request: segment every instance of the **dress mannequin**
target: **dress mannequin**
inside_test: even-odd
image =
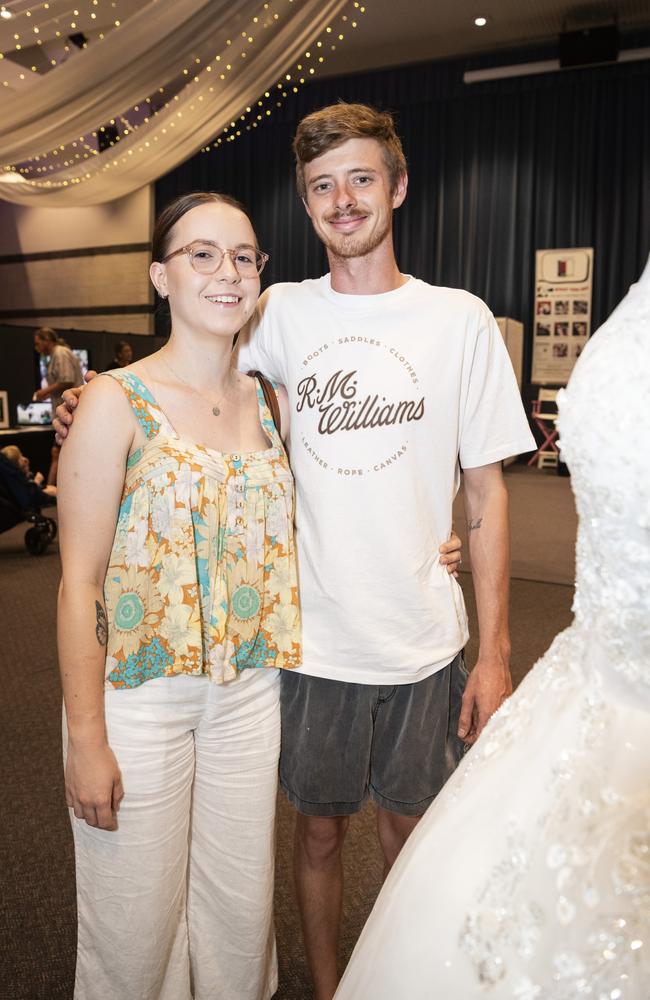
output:
[[[575,618],[494,717],[414,832],[385,883],[336,995],[336,1000],[484,1000],[647,1000],[650,978],[650,465],[650,260],[642,277],[585,348],[567,389],[559,394],[561,451],[571,470],[579,517]]]

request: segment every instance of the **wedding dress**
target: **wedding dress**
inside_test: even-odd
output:
[[[335,998],[341,1000],[636,1000],[650,999],[650,389],[650,261],[644,274],[586,348],[559,400],[562,456],[570,466],[579,516],[575,617],[492,720],[414,832],[385,883]]]

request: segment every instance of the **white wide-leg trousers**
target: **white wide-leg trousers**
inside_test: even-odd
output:
[[[74,1000],[246,1000],[265,1000],[278,988],[273,916],[274,826],[280,732],[278,671],[249,670],[231,683],[216,686],[203,677],[181,676],[152,680],[135,689],[107,690],[105,700],[108,738],[122,771],[125,794],[118,814],[119,830],[101,831],[72,816],[76,859],[78,914],[78,947]]]

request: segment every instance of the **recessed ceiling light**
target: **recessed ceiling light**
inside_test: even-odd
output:
[[[478,16],[474,18],[474,22],[475,26],[479,27],[483,27],[487,25],[487,18],[484,16]]]
[[[13,15],[10,11],[4,8],[3,7],[0,11],[0,17],[4,18],[5,19],[11,19]]]

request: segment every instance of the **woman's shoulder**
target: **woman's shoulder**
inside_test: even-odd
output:
[[[75,412],[75,424],[80,420],[84,423],[93,422],[101,426],[102,421],[105,421],[104,427],[114,428],[117,421],[129,422],[130,408],[128,396],[120,380],[110,377],[104,377],[104,373],[94,378],[84,386],[79,396],[78,406]]]

